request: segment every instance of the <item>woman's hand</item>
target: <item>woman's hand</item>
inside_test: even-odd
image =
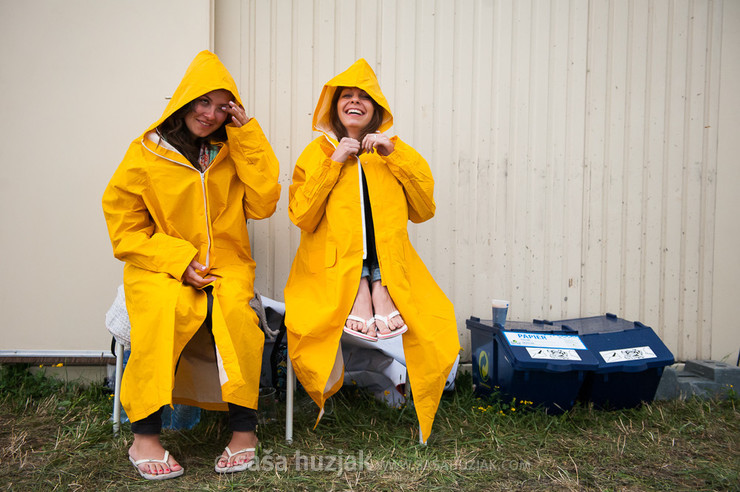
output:
[[[207,268],[199,263],[194,258],[186,269],[182,277],[183,283],[198,288],[202,288],[216,280],[216,277],[210,276],[205,278],[199,274],[197,270],[203,271]]]
[[[349,137],[344,137],[339,143],[334,153],[332,154],[331,159],[336,162],[340,162],[344,163],[350,155],[356,155],[360,150],[360,142],[353,138]]]
[[[234,101],[230,101],[228,106],[224,106],[221,108],[231,116],[231,123],[236,127],[240,127],[246,124],[250,119],[246,114],[244,108],[239,105]]]
[[[388,137],[380,133],[373,133],[365,136],[362,143],[362,149],[368,153],[372,153],[377,149],[378,153],[383,156],[387,156],[394,151],[395,145]]]

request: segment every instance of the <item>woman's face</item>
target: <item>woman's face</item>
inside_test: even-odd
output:
[[[228,90],[220,89],[207,93],[193,101],[191,110],[186,115],[184,119],[187,127],[194,136],[202,138],[208,136],[221,127],[228,115],[224,108],[229,107],[229,102],[233,99],[232,95]]]
[[[372,99],[364,90],[353,87],[343,89],[337,101],[337,111],[339,119],[346,129],[349,136],[356,139],[360,136],[362,132],[369,124],[374,114],[374,108]]]

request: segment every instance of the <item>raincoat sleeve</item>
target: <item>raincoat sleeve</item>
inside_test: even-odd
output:
[[[387,164],[390,171],[402,185],[409,207],[409,219],[415,223],[421,223],[433,217],[437,208],[433,199],[434,181],[431,171],[427,162],[417,151],[397,137],[392,137],[396,149],[390,154],[383,158]]]
[[[255,118],[251,118],[247,124],[238,128],[230,125],[226,126],[231,155],[236,167],[236,172],[245,189],[244,206],[246,217],[252,219],[262,219],[271,216],[274,212],[280,196],[281,187],[278,182],[279,164],[272,148]]]
[[[140,167],[131,164],[131,159],[125,158],[108,184],[103,196],[103,209],[115,257],[122,261],[143,269],[155,272],[164,272],[181,281],[183,273],[198,251],[191,243],[183,239],[170,236],[161,232],[155,232],[156,228],[141,192],[148,187],[147,177]]]
[[[327,154],[329,150],[324,148],[314,140],[303,152],[295,165],[292,182],[289,189],[289,215],[292,222],[301,229],[312,233],[318,226],[324,214],[329,194],[339,178],[343,163],[334,161]]]

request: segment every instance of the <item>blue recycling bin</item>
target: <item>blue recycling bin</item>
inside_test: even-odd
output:
[[[472,365],[475,394],[485,396],[497,391],[505,398],[529,401],[553,414],[569,410],[575,404],[588,372],[597,369],[599,364],[595,357],[582,341],[579,335],[571,332],[566,328],[538,322],[506,322],[505,328],[499,325],[494,326],[490,320],[481,320],[475,316],[465,321],[471,333]]]
[[[598,361],[598,367],[588,372],[579,395],[579,400],[591,402],[598,408],[609,409],[631,408],[653,400],[661,377],[665,367],[674,363],[674,356],[653,330],[639,321],[633,322],[622,319],[611,313],[601,316],[555,321],[552,325],[561,327],[568,332],[577,333],[585,345]]]

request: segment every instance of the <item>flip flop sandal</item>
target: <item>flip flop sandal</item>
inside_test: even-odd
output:
[[[408,331],[408,326],[405,324],[400,327],[390,331],[389,333],[383,334],[378,330],[377,333],[377,339],[382,340],[393,338],[402,334]],[[397,310],[391,313],[387,316],[377,315],[379,314],[373,315],[376,319],[384,323],[386,327],[390,330],[389,319],[393,318],[400,315],[399,311]]]
[[[361,332],[353,330],[345,325],[343,331],[348,334],[364,340],[373,342],[377,341],[377,337],[373,337]],[[350,314],[346,319],[356,321],[362,323],[367,327],[368,327],[375,323],[375,317],[365,320],[357,316]]]
[[[148,480],[163,480],[175,478],[184,474],[184,470],[181,466],[180,470],[174,471],[172,469],[168,462],[169,453],[166,449],[162,460],[154,459],[143,459],[135,461],[129,454],[129,459],[133,465],[142,477]],[[139,465],[146,464],[149,463],[157,463],[165,465],[170,469],[170,473],[156,474],[152,474],[145,472],[139,468]]]
[[[256,455],[255,448],[245,448],[232,453],[229,447],[226,445],[225,450],[228,456],[227,462],[234,456],[246,452],[253,452],[255,453],[251,459],[241,464],[237,464],[230,466],[219,467],[218,463],[224,455],[219,456],[216,461],[215,470],[216,472],[221,474],[241,472],[253,467],[256,463]]]

